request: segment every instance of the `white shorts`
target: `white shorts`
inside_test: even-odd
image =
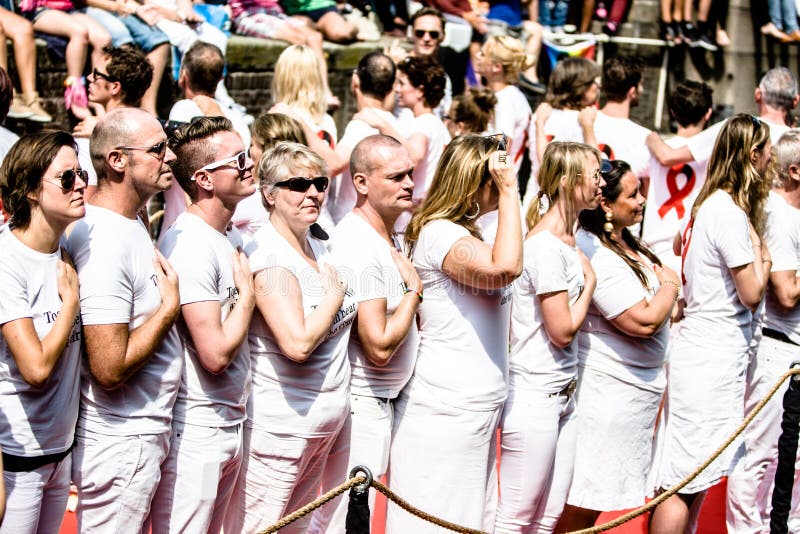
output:
[[[105,533],[130,532],[146,532],[151,503],[160,479],[160,467],[167,455],[169,447],[170,432],[156,435],[112,436],[93,433],[81,434],[80,429],[76,435],[76,444],[73,451],[72,479],[78,490],[78,503],[76,511],[79,532]]]
[[[577,432],[575,462],[572,483],[567,500],[567,504],[591,510],[612,511],[637,507],[644,504],[648,492],[647,479],[652,462],[655,425],[666,382],[665,371],[661,370],[660,376],[645,388],[590,368],[580,367],[576,402]]]
[[[152,503],[151,522],[153,534],[172,532],[199,532],[220,533],[242,460],[242,424],[222,428],[201,426],[174,421],[169,455],[161,467],[161,480]]]
[[[63,519],[69,493],[72,459],[73,455],[69,454],[59,462],[48,464],[31,471],[15,472],[3,471],[6,496],[5,512],[0,529],[0,534],[20,534],[55,533],[59,531]]]

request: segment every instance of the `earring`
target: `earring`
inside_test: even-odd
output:
[[[475,210],[474,214],[465,214],[464,217],[468,220],[473,220],[478,216],[480,209],[480,207],[476,200],[475,205]]]
[[[613,220],[613,216],[612,212],[606,210],[605,215],[606,223],[603,224],[603,231],[610,234],[613,230],[613,226],[612,222]]]

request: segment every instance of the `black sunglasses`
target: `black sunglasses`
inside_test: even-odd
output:
[[[100,71],[96,68],[93,68],[92,73],[93,79],[97,80],[98,79],[104,79],[110,82],[114,82],[118,81],[116,78],[109,75]]]
[[[152,146],[118,146],[114,149],[121,150],[139,150],[146,151],[150,155],[160,160],[163,160],[165,156],[167,147],[167,139],[157,144]]]
[[[43,181],[59,185],[65,191],[73,191],[78,176],[86,184],[88,184],[88,171],[81,169],[69,169],[64,171],[56,177],[57,181],[51,180],[43,180]]]
[[[421,39],[427,34],[434,40],[438,40],[441,34],[441,32],[437,30],[433,30],[415,29],[414,32],[415,37]]]
[[[483,135],[483,137],[488,138],[495,139],[498,143],[498,150],[502,151],[506,151],[508,147],[508,136],[501,132],[494,133]]]
[[[285,187],[294,192],[304,192],[308,191],[312,183],[318,192],[324,192],[327,188],[329,184],[329,178],[324,176],[314,177],[315,178],[294,177],[276,183],[274,187]]]

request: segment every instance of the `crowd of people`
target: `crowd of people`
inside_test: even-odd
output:
[[[533,112],[518,85],[535,61],[524,42],[509,36],[486,36],[473,67],[483,83],[460,93],[435,57],[445,31],[443,14],[429,6],[411,15],[413,51],[373,51],[361,58],[350,80],[357,111],[340,136],[328,111],[328,80],[313,43],[289,45],[275,64],[273,108],[248,125],[220,93],[225,49],[204,39],[186,46],[178,80],[184,95],[164,122],[153,115],[147,96],[160,68],[148,51],[105,45],[94,58],[86,98],[103,113],[84,116],[74,135],[54,129],[7,139],[0,171],[0,198],[7,222],[0,229],[0,423],[5,511],[0,533],[58,532],[73,484],[79,532],[258,532],[342,481],[354,465],[366,465],[410,503],[450,522],[490,532],[564,532],[592,526],[601,512],[636,507],[680,481],[715,450],[787,368],[800,344],[800,132],[791,128],[790,113],[800,101],[796,79],[787,68],[770,69],[753,91],[758,115],[738,114],[710,127],[712,89],[701,81],[684,81],[671,90],[668,104],[679,133],[667,141],[629,118],[642,92],[644,67],[636,57],[611,56],[601,66],[585,58],[564,58],[551,72],[545,102]],[[706,491],[728,476],[727,523],[730,533],[761,532],[767,528],[781,407],[777,396],[738,442],[649,517],[652,534],[693,532]],[[340,498],[282,531],[344,533],[347,499]],[[434,532],[438,529],[389,504],[386,533]],[[243,25],[289,21],[263,6],[240,15]],[[8,113],[15,95],[9,75],[0,69],[0,117]],[[162,193],[166,205],[162,221],[150,221],[147,204]],[[796,483],[792,531],[800,531],[800,486]],[[527,157],[533,165],[527,183],[520,172]]]

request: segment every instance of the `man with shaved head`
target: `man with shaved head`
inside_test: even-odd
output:
[[[174,324],[179,312],[178,278],[163,256],[155,250],[144,224],[136,215],[153,195],[172,186],[171,163],[176,160],[159,123],[151,114],[135,108],[119,108],[101,117],[91,137],[90,151],[98,178],[98,189],[86,206],[86,216],[71,228],[66,244],[79,276],[85,355],[82,364],[80,412],[77,425],[72,478],[78,490],[77,521],[80,532],[141,532],[145,526],[152,498],[160,478],[160,466],[168,452],[173,407],[183,370],[182,348]]]
[[[365,138],[355,146],[350,158],[350,170],[357,197],[354,207],[336,226],[331,246],[350,288],[354,289],[358,305],[356,325],[352,330],[348,348],[352,371],[351,384],[351,417],[333,447],[326,469],[323,487],[333,487],[346,478],[349,469],[357,465],[369,465],[376,480],[387,472],[393,420],[393,401],[408,380],[414,367],[419,339],[415,316],[422,297],[422,283],[410,261],[401,251],[393,231],[396,220],[404,212],[411,209],[414,185],[412,177],[413,163],[405,148],[394,138],[382,135],[373,135]],[[335,507],[330,505],[316,511],[309,533],[344,533],[348,500],[339,498]],[[374,506],[374,494],[369,499]]]

